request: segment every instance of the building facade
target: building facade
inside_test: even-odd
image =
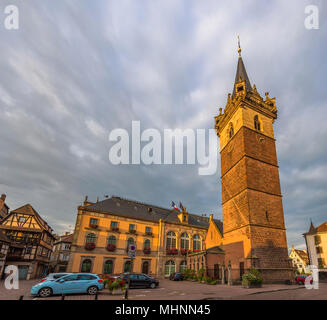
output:
[[[10,243],[10,241],[2,231],[0,229],[0,279],[2,278],[4,270],[5,264],[5,263],[9,249]]]
[[[288,256],[281,191],[273,125],[277,115],[276,99],[270,97],[268,92],[264,100],[259,93],[255,85],[251,86],[241,55],[240,47],[236,76],[232,94],[228,94],[227,103],[224,109],[220,108],[219,115],[215,117],[215,128],[220,139],[222,202],[224,237],[223,242],[226,255],[226,261],[231,263],[234,278],[238,278],[252,266],[262,271],[264,282],[278,282],[293,279],[292,266]]]
[[[290,252],[289,257],[292,261],[292,264],[294,269],[297,274],[306,274],[311,272],[309,266],[309,260],[308,255],[306,250],[302,250],[296,249],[295,250],[294,245],[292,245],[292,248]]]
[[[71,246],[73,237],[73,234],[67,232],[63,235],[58,237],[57,238],[54,243],[53,250],[50,261],[50,272],[66,272],[68,263],[69,262]]]
[[[320,269],[327,269],[327,221],[315,228],[312,221],[308,231],[308,232],[303,235],[305,239],[306,243],[309,260],[311,265],[315,265]]]
[[[72,272],[92,272],[100,274],[117,274],[130,271],[144,273],[161,277],[169,276],[173,272],[182,271],[187,268],[186,256],[192,252],[199,252],[205,249],[205,241],[210,221],[210,218],[192,214],[186,211],[180,212],[117,197],[113,197],[96,203],[92,203],[85,200],[83,206],[78,207],[77,217],[73,239],[70,258],[67,271]],[[136,257],[132,261],[128,254],[128,247],[132,244],[136,245]],[[222,223],[218,220],[214,221],[222,229]]]
[[[10,212],[5,218],[1,220],[0,227],[0,231],[4,232],[10,241],[10,246],[6,261],[6,265],[17,265],[20,279],[28,279],[39,278],[47,274],[54,240],[52,228],[47,224],[30,204],[28,204]]]

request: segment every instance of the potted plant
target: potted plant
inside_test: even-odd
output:
[[[87,242],[89,243],[85,243],[85,249],[88,250],[93,250],[95,247],[95,243],[91,242]]]
[[[170,255],[177,255],[178,253],[178,249],[174,248],[170,248],[172,249],[167,249],[167,254]]]
[[[119,230],[119,228],[117,227],[111,227],[111,231],[116,232],[120,231]]]
[[[124,292],[126,288],[126,284],[124,280],[122,279],[118,279],[116,280],[109,280],[108,285],[108,289],[111,294],[113,294],[116,292],[114,291],[121,290],[119,291]]]
[[[93,224],[91,224],[90,222],[90,227],[92,228],[96,228],[94,229],[98,228],[98,225],[96,224],[91,223]]]
[[[150,254],[151,252],[151,248],[147,248],[147,247],[143,249],[144,254]]]
[[[260,288],[262,285],[262,278],[261,274],[257,269],[253,268],[251,268],[248,273],[242,275],[242,286],[245,288]]]
[[[181,254],[183,255],[187,255],[189,251],[189,249],[181,249]]]
[[[116,250],[116,245],[114,244],[108,244],[106,248],[108,251],[112,252]]]
[[[145,235],[150,236],[152,236],[152,232],[151,231],[147,231],[146,233],[145,231]]]
[[[136,233],[136,229],[131,229],[128,231],[132,234],[135,234]]]

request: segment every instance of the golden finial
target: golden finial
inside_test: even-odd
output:
[[[240,35],[238,35],[238,52],[240,57],[241,55],[241,51],[242,51],[240,43]]]

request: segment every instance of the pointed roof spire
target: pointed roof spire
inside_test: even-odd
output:
[[[242,58],[241,53],[242,51],[240,43],[240,37],[238,34],[238,50],[239,56],[238,61],[237,70],[235,78],[234,86],[233,90],[233,94],[232,96],[234,97],[236,93],[235,86],[236,83],[239,82],[240,79],[242,79],[242,81],[245,81],[246,91],[246,92],[250,91],[252,87],[245,68]]]

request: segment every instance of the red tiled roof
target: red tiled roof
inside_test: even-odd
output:
[[[309,264],[309,260],[307,252],[303,250],[295,249],[295,251],[303,261],[307,264]]]
[[[315,231],[320,232],[326,232],[327,230],[327,221],[323,223],[315,229],[317,230]]]

